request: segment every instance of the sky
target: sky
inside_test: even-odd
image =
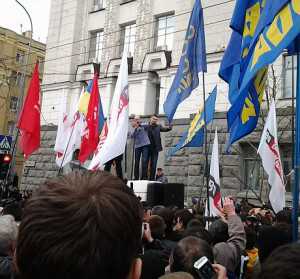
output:
[[[33,38],[42,42],[46,44],[47,37],[49,20],[50,8],[50,4],[51,0],[18,0],[28,11],[32,19],[33,23]],[[21,23],[22,25],[22,32],[30,30],[30,23],[29,19],[27,15],[20,5],[14,0],[0,0],[0,26],[16,31],[17,33],[21,33]]]

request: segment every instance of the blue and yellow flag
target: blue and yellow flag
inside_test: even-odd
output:
[[[198,72],[207,72],[206,54],[205,39],[204,28],[203,11],[200,0],[196,0],[191,16],[188,27],[183,48],[182,54],[176,75],[164,105],[164,110],[170,123],[173,119],[174,115],[179,104],[184,101],[199,84]]]
[[[85,91],[81,94],[78,105],[78,110],[85,115],[87,114],[88,108],[90,97],[90,95],[92,90],[93,80],[90,80],[88,83],[88,84]]]
[[[232,105],[227,115],[228,122],[228,126],[230,133],[229,146],[236,141],[252,132],[256,127],[260,112],[260,107],[263,97],[267,75],[267,67],[271,63],[278,57],[285,48],[287,48],[300,32],[299,17],[299,0],[239,0],[236,5],[231,25],[233,32],[231,41],[235,38],[236,42],[241,48],[239,62],[236,55],[232,59],[228,54],[224,56],[219,74],[225,81],[229,83],[229,99]],[[233,44],[229,44],[228,48],[226,52],[234,51]]]
[[[177,145],[169,150],[168,156],[171,156],[178,151],[184,147],[200,147],[203,145],[204,137],[204,126],[208,124],[212,121],[214,117],[216,97],[217,93],[217,88],[216,86],[206,101],[205,104],[206,120],[204,117],[204,111],[202,107],[192,121],[190,125],[188,130],[182,136]]]

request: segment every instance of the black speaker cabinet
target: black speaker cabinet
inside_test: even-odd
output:
[[[148,183],[147,194],[147,203],[152,207],[156,205],[172,206],[176,206],[180,208],[184,208],[184,184],[174,183],[150,183],[149,185]]]

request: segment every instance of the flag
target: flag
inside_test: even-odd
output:
[[[79,154],[78,158],[81,163],[84,163],[92,153],[96,150],[99,140],[99,99],[98,78],[98,74],[95,74],[94,76],[91,95],[90,97],[86,119],[86,125],[85,129],[83,133],[81,145]]]
[[[211,94],[207,99],[205,103],[206,118],[206,122],[205,124],[204,111],[202,107],[192,121],[190,125],[188,130],[181,137],[181,138],[175,147],[173,147],[169,150],[168,155],[171,156],[179,150],[185,147],[200,147],[203,145],[204,131],[204,126],[209,124],[214,118],[215,106],[217,91],[217,87],[215,87]]]
[[[215,136],[212,151],[210,168],[209,185],[208,184],[209,190],[209,211],[208,208],[208,204],[207,202],[206,209],[206,216],[210,217],[215,216],[220,216],[221,200],[220,182],[219,169],[219,152],[217,128],[215,131]]]
[[[18,123],[18,127],[20,131],[20,139],[19,144],[20,148],[24,154],[25,158],[27,158],[36,150],[40,147],[40,89],[39,74],[38,69],[39,65],[37,61],[35,66],[33,74],[29,86],[25,101],[22,109]]]
[[[164,110],[170,123],[173,119],[174,115],[179,104],[184,101],[199,84],[199,78],[198,76],[199,72],[206,72],[207,70],[205,41],[204,26],[203,11],[200,0],[196,0],[193,9],[187,30],[181,58],[179,64],[177,72],[173,81],[173,83],[164,104]]]
[[[88,84],[86,88],[80,96],[80,98],[78,104],[78,111],[86,116],[87,114],[88,108],[90,97],[91,91],[92,93],[93,80],[91,80],[87,82],[89,83]]]
[[[89,167],[90,170],[95,170],[99,168],[109,161],[124,153],[127,140],[128,129],[129,115],[129,106],[128,83],[128,72],[127,53],[125,50],[123,54],[120,70],[110,110],[110,119],[108,127],[108,131],[106,139],[101,147],[97,153],[93,158],[91,163]]]
[[[263,132],[258,150],[259,155],[260,155],[264,169],[268,175],[268,181],[271,187],[269,199],[274,210],[276,214],[285,207],[285,190],[284,177],[279,148],[278,143],[277,133],[276,110],[274,100],[270,107],[270,110],[265,125]]]
[[[222,62],[222,66],[219,73],[220,77],[229,83],[229,99],[232,105],[227,114],[228,126],[230,134],[228,146],[243,137],[252,132],[256,127],[260,112],[260,106],[263,99],[263,95],[267,76],[268,64],[272,63],[280,54],[284,48],[288,47],[300,31],[298,7],[298,2],[294,0],[276,0],[272,1],[254,0],[245,1],[239,0],[236,4],[231,24],[233,31],[231,41],[235,39],[235,45],[230,43],[225,53],[231,53],[232,57],[225,55]],[[239,53],[240,57],[239,62],[233,52],[237,50],[232,46],[242,46]]]
[[[56,153],[56,163],[59,167],[63,167],[72,161],[74,152],[80,148],[82,131],[84,126],[84,116],[78,110],[78,100],[73,104],[71,106],[70,112],[69,116],[66,112],[66,104],[62,105],[62,109],[60,118],[58,126],[56,141],[54,149]]]

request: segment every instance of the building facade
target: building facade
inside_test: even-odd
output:
[[[0,135],[13,135],[17,120],[17,109],[20,98],[23,76],[25,69],[26,57],[31,34],[28,32],[24,32],[23,34],[19,34],[13,31],[0,27],[0,113]],[[43,61],[45,57],[45,44],[33,40],[31,46],[31,50],[29,58],[25,81],[25,89],[27,89],[36,60]],[[16,164],[16,169],[20,177],[22,172],[23,156],[18,153]],[[41,62],[40,69],[41,79],[42,81],[43,64]]]
[[[123,51],[128,51],[129,71],[129,105],[130,113],[147,117],[153,114],[163,115],[163,105],[175,74],[181,55],[188,22],[195,0],[83,0],[52,0],[44,76],[42,88],[43,98],[42,104],[43,122],[45,126],[45,145],[37,156],[37,161],[45,159],[44,164],[52,163],[48,172],[41,164],[36,171],[33,160],[25,170],[28,174],[28,182],[24,182],[25,186],[32,182],[35,174],[42,180],[44,176],[50,177],[55,174],[53,155],[50,151],[54,144],[55,130],[53,126],[57,125],[61,103],[69,105],[78,98],[84,82],[92,78],[95,69],[100,67],[99,87],[105,115],[107,115],[114,90]],[[212,127],[219,126],[220,132],[224,171],[221,175],[222,181],[229,193],[245,190],[245,185],[250,185],[256,189],[258,182],[253,178],[261,175],[262,167],[256,168],[258,159],[254,151],[260,139],[261,126],[250,136],[235,145],[231,155],[226,155],[224,146],[228,136],[226,124],[226,112],[229,106],[227,85],[218,77],[220,63],[231,34],[229,25],[234,7],[236,1],[214,0],[202,0],[204,15],[208,71],[205,75],[205,91],[210,92],[217,84],[218,92],[216,109],[218,117]],[[192,191],[199,193],[202,184],[203,170],[203,159],[200,155],[201,150],[186,149],[181,151],[174,158],[166,158],[165,153],[161,152],[159,165],[165,168],[165,172],[171,182],[183,182]],[[291,106],[292,88],[292,74],[297,67],[290,56],[282,55],[270,68],[266,93],[267,99],[276,95],[278,109]],[[181,134],[188,126],[191,115],[198,111],[203,102],[203,91],[201,85],[179,107],[176,113],[173,131],[163,136],[164,146],[168,148],[175,144]],[[284,124],[280,129],[288,131],[283,134],[286,162],[285,170],[287,174],[290,169],[292,121],[293,117],[291,109],[285,118],[285,111],[281,112]],[[267,101],[262,106],[267,109]],[[51,127],[48,132],[46,127]],[[234,172],[235,178],[230,173]]]

